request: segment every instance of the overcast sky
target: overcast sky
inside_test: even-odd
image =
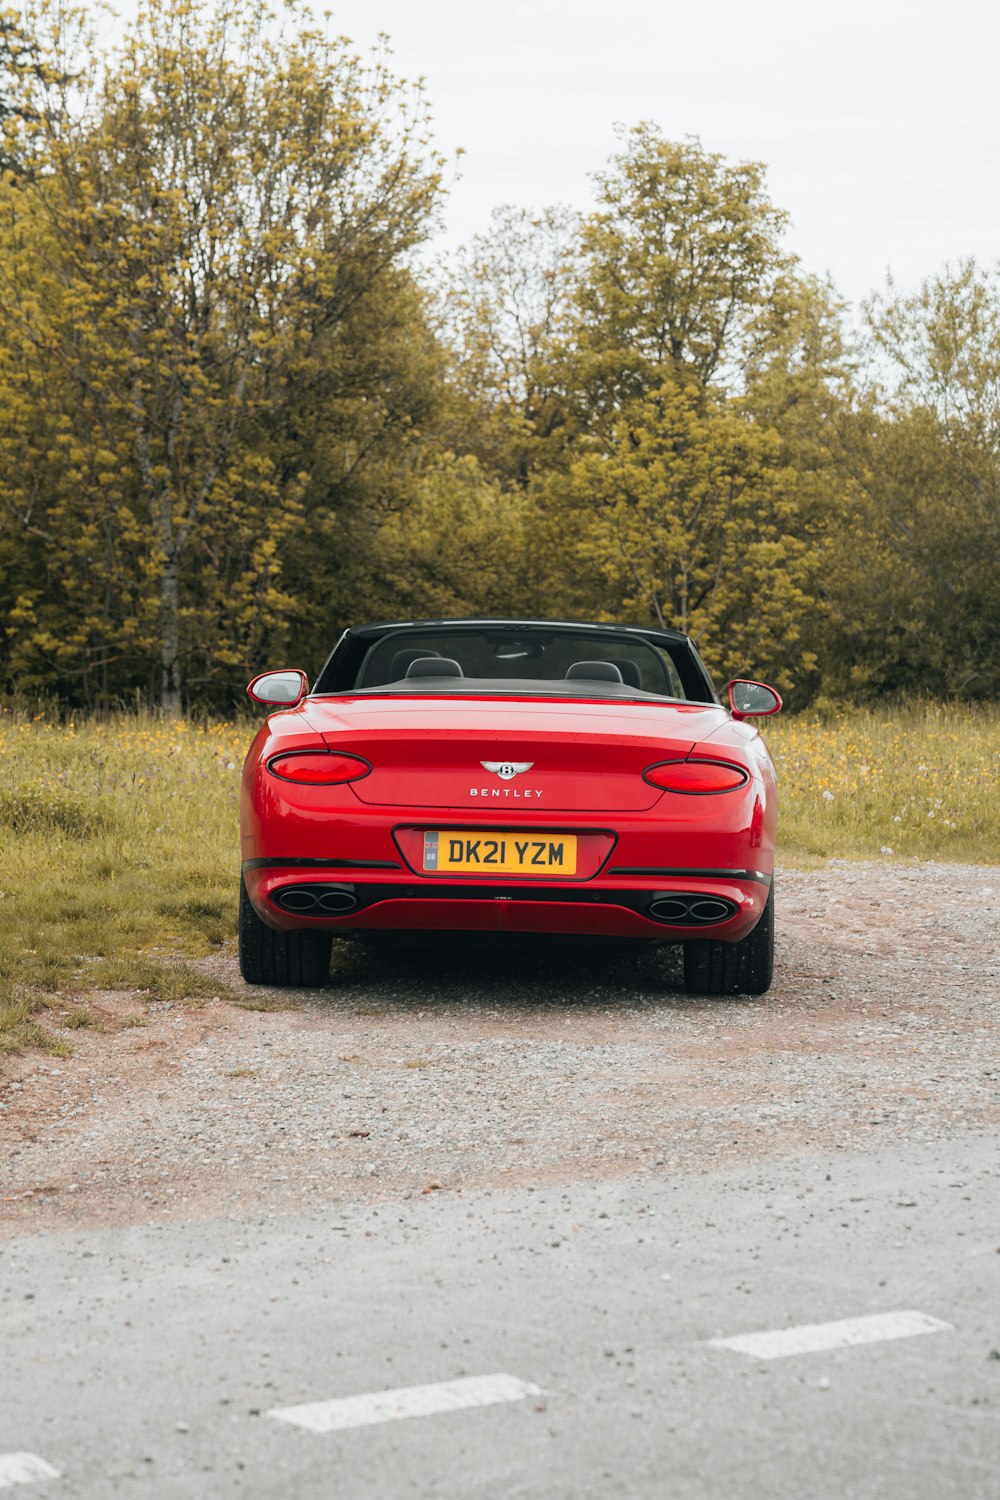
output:
[[[993,0],[846,0],[827,7],[800,0],[603,0],[330,0],[334,25],[362,47],[383,30],[391,36],[396,70],[407,76],[424,75],[442,151],[466,150],[447,211],[447,239],[455,243],[487,228],[491,207],[507,202],[535,208],[558,202],[585,209],[590,201],[589,172],[602,166],[615,146],[613,123],[653,119],[670,139],[696,134],[710,151],[766,162],[772,198],[793,216],[788,243],[812,272],[829,272],[844,295],[857,300],[882,283],[888,266],[902,285],[912,285],[950,259],[971,254],[988,263],[1000,257],[1000,6]]]
[[[397,73],[425,79],[439,147],[447,156],[465,148],[446,211],[445,246],[488,230],[490,210],[503,202],[533,208],[561,202],[584,210],[592,200],[588,173],[601,167],[615,148],[614,124],[651,119],[672,139],[696,134],[710,151],[767,163],[771,196],[793,216],[788,243],[812,272],[829,272],[844,296],[856,301],[883,283],[887,268],[907,288],[951,259],[971,255],[989,263],[1000,257],[1000,3],[989,0],[850,0],[823,6],[800,0],[510,0],[326,0],[334,26],[364,51],[382,31],[390,35]]]

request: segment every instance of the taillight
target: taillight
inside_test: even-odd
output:
[[[749,781],[749,774],[741,767],[727,762],[699,759],[664,762],[650,767],[644,773],[644,779],[652,785],[668,791],[690,794],[703,794],[723,792],[736,789]]]
[[[360,779],[370,774],[372,768],[369,762],[357,756],[341,753],[318,751],[294,751],[274,756],[267,764],[269,772],[281,779],[306,785],[329,785],[349,782]]]

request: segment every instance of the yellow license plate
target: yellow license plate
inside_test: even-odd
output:
[[[462,873],[518,875],[575,875],[577,863],[577,836],[538,832],[481,834],[455,830],[433,830],[424,833],[423,869],[433,873]]]

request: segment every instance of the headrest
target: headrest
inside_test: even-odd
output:
[[[464,675],[461,666],[456,660],[441,657],[429,656],[424,656],[416,659],[408,667],[405,674],[407,679],[427,677],[460,677]]]
[[[566,680],[575,679],[586,679],[592,681],[609,681],[623,683],[622,673],[618,666],[610,662],[596,661],[580,661],[571,665],[565,674]]]
[[[617,658],[614,663],[620,670],[623,680],[627,685],[637,688],[641,688],[640,670],[636,662],[626,658]]]
[[[388,681],[393,682],[401,679],[405,676],[410,665],[416,660],[429,657],[433,657],[437,654],[425,648],[408,648],[399,651],[393,656],[390,667]]]

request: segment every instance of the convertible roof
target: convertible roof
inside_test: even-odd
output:
[[[687,698],[698,702],[719,702],[709,675],[691,638],[680,631],[650,626],[621,625],[609,622],[516,617],[455,617],[374,622],[345,629],[322,668],[313,688],[313,694],[335,693],[354,688],[365,657],[383,640],[395,638],[405,645],[408,632],[411,639],[423,632],[426,638],[436,630],[455,632],[530,631],[534,629],[559,633],[565,638],[579,631],[581,655],[587,655],[587,641],[599,636],[619,641],[624,648],[630,640],[640,640],[652,645],[659,645],[673,659]]]
[[[348,628],[351,636],[379,636],[390,630],[399,628],[448,627],[487,627],[510,626],[518,628],[537,627],[616,633],[637,634],[647,637],[660,638],[679,643],[691,640],[682,632],[667,627],[625,625],[607,622],[521,617],[458,617],[454,618],[419,619],[376,622]]]

